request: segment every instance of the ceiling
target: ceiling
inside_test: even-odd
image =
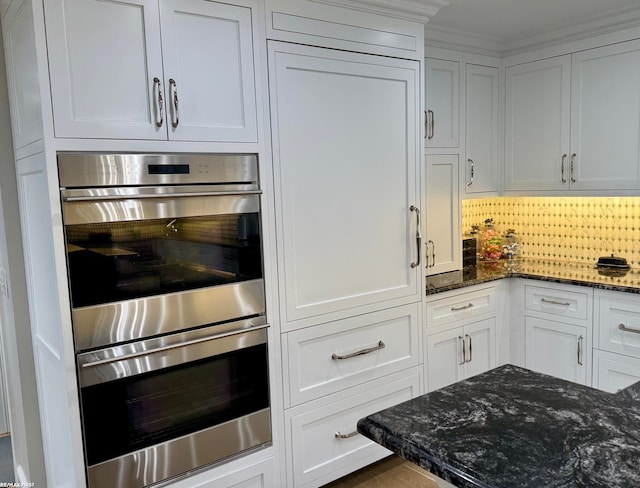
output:
[[[440,8],[437,14],[431,17],[427,26],[427,32],[430,27],[450,33],[456,32],[468,37],[483,39],[502,45],[505,51],[523,44],[523,40],[532,40],[544,37],[559,37],[564,33],[575,33],[580,31],[582,27],[587,26],[592,30],[611,23],[619,24],[639,19],[640,0],[448,0],[450,4]]]

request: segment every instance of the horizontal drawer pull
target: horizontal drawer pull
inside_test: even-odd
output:
[[[630,332],[638,334],[640,334],[640,329],[631,328],[626,326],[622,323],[621,322],[618,326],[618,329],[625,332]]]
[[[338,431],[334,434],[335,438],[340,439],[345,439],[353,437],[357,435],[358,435],[358,432],[357,431],[353,431],[353,432],[347,434],[343,434]]]
[[[473,303],[469,303],[468,305],[460,307],[451,307],[451,311],[455,312],[458,311],[466,310],[471,308],[474,306]]]
[[[541,302],[554,305],[567,306],[569,306],[572,305],[568,302],[560,302],[555,300],[551,300],[543,298],[541,298]]]
[[[331,356],[332,360],[341,360],[351,358],[357,356],[366,354],[382,349],[386,347],[383,341],[379,341],[377,345],[370,348],[363,349],[359,351],[352,353],[344,355],[339,355],[335,353]]]

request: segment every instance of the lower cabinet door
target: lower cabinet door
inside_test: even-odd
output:
[[[591,351],[590,337],[586,327],[525,316],[525,364],[526,368],[584,385],[590,385],[590,376],[589,372],[590,364],[588,351]]]
[[[640,358],[631,357],[594,349],[593,354],[594,373],[593,374],[593,387],[612,393],[615,393],[639,381],[640,381]]]
[[[462,326],[442,332],[427,336],[427,387],[428,391],[433,391],[455,383],[463,379],[464,371],[464,362],[466,357],[463,358],[465,348],[463,330]]]
[[[293,479],[286,485],[298,488],[319,487],[384,457],[392,453],[357,432],[357,421],[368,415],[418,396],[421,381],[419,368],[412,368],[290,409],[285,412],[287,462],[289,466],[289,475]]]
[[[466,348],[464,371],[464,375],[465,379],[488,371],[496,366],[496,317],[486,319],[475,322],[464,327],[464,336]]]

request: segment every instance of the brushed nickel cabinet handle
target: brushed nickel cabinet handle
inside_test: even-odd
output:
[[[347,434],[343,434],[338,431],[334,434],[335,438],[340,439],[345,439],[353,437],[359,434],[357,433],[359,432],[355,431],[351,432]]]
[[[577,354],[577,361],[579,365],[583,365],[582,351],[583,349],[583,337],[581,334],[578,339]]]
[[[628,327],[625,324],[621,323],[618,325],[618,329],[625,332],[629,332],[633,333],[640,334],[640,329],[639,329]]]
[[[559,302],[559,301],[542,298],[541,297],[541,302],[544,303],[555,305],[564,306],[570,306],[570,303],[568,302]]]
[[[341,355],[334,353],[331,355],[332,360],[341,360],[350,358],[361,355],[367,354],[385,348],[386,346],[383,341],[379,341],[377,345],[372,347],[363,349],[356,352],[344,355]]]
[[[431,253],[432,262],[431,267],[434,267],[436,263],[436,252],[435,243],[436,242],[432,241],[431,242],[432,255]]]
[[[421,249],[422,241],[421,230],[420,211],[417,206],[411,205],[409,210],[416,213],[416,232],[417,254],[417,261],[410,264],[411,268],[415,268],[420,266],[421,260]]]
[[[465,334],[465,338],[468,339],[468,357],[466,362],[471,362],[472,360],[472,341],[471,336],[470,336],[467,334]]]
[[[159,120],[158,120],[156,115],[156,127],[160,128],[163,124],[164,120],[164,112],[162,90],[161,83],[158,77],[154,77],[153,81],[154,85],[154,91],[158,90],[157,91],[157,98],[156,96],[157,101]]]
[[[474,172],[475,174],[474,167],[474,162],[472,159],[468,159],[467,162],[470,163],[470,180],[467,184],[467,187],[471,187],[474,182]]]
[[[470,304],[460,307],[451,307],[451,311],[453,312],[466,310],[471,308],[474,306],[473,303],[468,303]]]
[[[577,155],[578,154],[574,153],[571,155],[570,166],[570,177],[571,183],[576,183],[576,180],[574,176],[574,165],[575,159]]]
[[[428,138],[428,113],[426,109],[424,112],[424,127],[425,133],[424,137],[425,139]]]
[[[563,154],[562,156],[561,163],[561,180],[562,184],[566,184],[567,181],[564,175],[565,167],[565,161],[567,157],[567,154]]]
[[[462,365],[467,362],[466,357],[466,347],[465,340],[462,336],[458,336],[458,339],[461,344],[462,357],[462,361],[457,364]]]
[[[179,106],[178,108],[179,103],[177,89],[177,84],[172,77],[169,81],[172,93],[173,109],[173,114],[172,127],[177,128],[179,124]]]
[[[429,121],[429,133],[427,137],[428,141],[429,140],[433,139],[434,135],[434,129],[435,125],[434,118],[434,112],[431,110],[427,110],[428,117]]]

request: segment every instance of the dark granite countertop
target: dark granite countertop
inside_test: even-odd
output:
[[[506,365],[363,418],[358,423],[359,432],[401,456],[461,488],[623,488],[640,487],[640,404],[636,395],[640,392],[640,383],[616,394],[604,392],[511,365]]]
[[[534,279],[544,281],[584,286],[603,289],[633,293],[640,293],[640,270],[633,268],[629,270],[622,276],[604,274],[593,265],[586,265],[582,263],[544,260],[518,259],[513,261],[503,260],[486,263],[480,262],[477,266],[457,271],[430,276],[426,277],[426,294],[429,295],[510,277]]]

